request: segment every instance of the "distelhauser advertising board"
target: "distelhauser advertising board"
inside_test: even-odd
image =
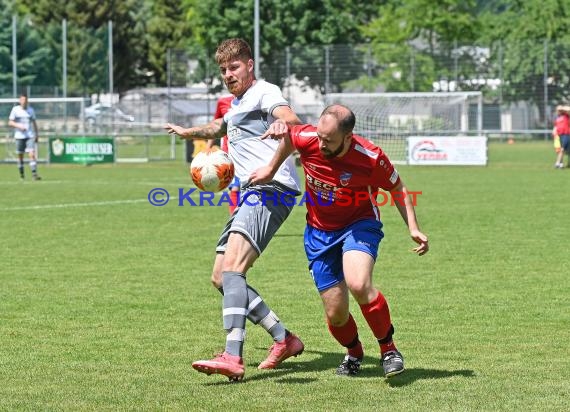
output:
[[[95,138],[68,137],[64,138],[49,138],[49,152],[50,162],[55,163],[77,163],[81,164],[108,163],[113,163],[115,155],[115,147],[113,138],[99,137]]]

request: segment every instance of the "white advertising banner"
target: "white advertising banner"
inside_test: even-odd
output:
[[[471,137],[429,136],[414,136],[408,138],[408,164],[415,165],[487,165],[487,137],[475,136]]]

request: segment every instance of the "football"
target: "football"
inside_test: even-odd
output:
[[[223,190],[230,184],[234,177],[234,164],[226,152],[218,149],[214,149],[200,152],[193,159],[190,166],[190,174],[195,185],[202,191],[215,192]]]

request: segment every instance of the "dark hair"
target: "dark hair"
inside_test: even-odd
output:
[[[347,107],[343,105],[338,104],[334,104],[325,108],[322,112],[321,117],[325,115],[330,115],[334,117],[338,122],[338,126],[340,131],[345,134],[352,133],[356,122],[355,115],[352,110]]]
[[[251,48],[248,43],[244,40],[239,38],[232,38],[223,41],[218,47],[216,51],[215,56],[216,62],[220,65],[228,62],[235,59],[246,60],[253,59],[252,54]]]
[[[28,97],[27,93],[23,92],[21,92],[19,96],[20,97],[24,97],[28,98]]]

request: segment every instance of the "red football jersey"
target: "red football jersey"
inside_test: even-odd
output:
[[[214,120],[221,118],[230,110],[231,106],[231,102],[233,101],[234,97],[233,95],[228,96],[220,97],[217,102],[216,111],[214,115]],[[225,135],[221,140],[221,149],[227,153],[228,149],[227,137]]]
[[[308,211],[307,216],[307,223],[318,229],[327,231],[338,230],[365,218],[380,218],[378,205],[390,204],[391,200],[387,202],[388,197],[376,196],[380,188],[388,191],[400,184],[399,175],[382,149],[360,136],[353,135],[351,146],[347,153],[340,158],[326,159],[320,151],[316,127],[311,125],[301,125],[290,128],[291,141],[299,153],[306,180],[305,192],[298,203],[305,203]]]
[[[555,125],[557,132],[558,136],[566,135],[570,134],[570,120],[568,114],[560,114],[562,115],[558,115],[555,121]]]

